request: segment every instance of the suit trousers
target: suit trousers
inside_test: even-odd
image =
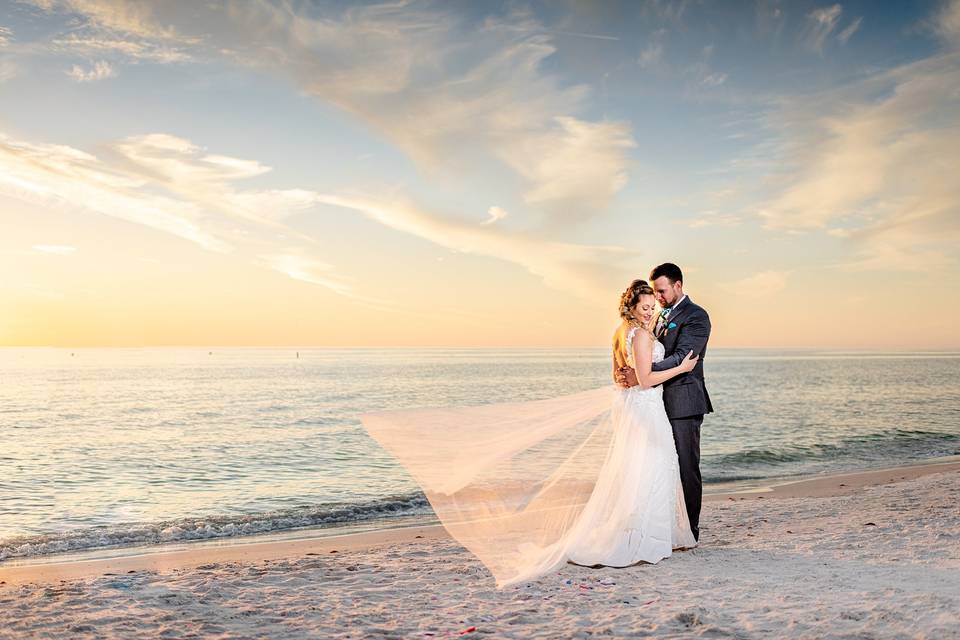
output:
[[[680,476],[684,497],[685,504],[692,532],[695,538],[699,541],[699,520],[702,498],[702,482],[700,470],[700,430],[704,416],[698,415],[674,419],[670,419],[678,456]]]

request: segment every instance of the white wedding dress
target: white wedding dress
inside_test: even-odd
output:
[[[421,488],[447,531],[486,565],[500,588],[537,578],[569,563],[623,567],[643,562],[654,563],[672,554],[673,549],[695,546],[684,504],[676,450],[660,387],[623,389],[611,386],[547,400],[462,407],[394,411],[363,415],[362,420],[369,434],[401,462]],[[636,329],[627,333],[627,361],[632,367],[632,344]],[[663,359],[664,347],[654,342],[653,362]]]
[[[570,536],[567,551],[568,559],[576,564],[624,567],[641,562],[654,563],[671,555],[673,549],[696,546],[684,504],[677,454],[671,426],[662,401],[662,387],[644,389],[637,386],[621,391],[615,399],[612,414],[614,434],[610,453],[591,496]],[[632,348],[637,329],[628,332],[626,343],[627,364],[636,370]],[[664,346],[657,340],[653,345],[653,363],[664,358]]]

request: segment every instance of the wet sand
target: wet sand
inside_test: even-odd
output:
[[[531,583],[497,591],[489,572],[436,525],[310,539],[232,542],[129,554],[120,557],[0,564],[0,637],[212,637],[233,638],[368,637],[423,638],[480,635],[499,638],[732,636],[737,637],[913,637],[960,638],[960,461],[804,479],[761,490],[708,496],[703,507],[701,546],[655,564],[622,569],[590,569],[572,566]]]

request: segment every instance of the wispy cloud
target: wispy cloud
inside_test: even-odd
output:
[[[706,86],[711,87],[716,87],[722,85],[728,78],[727,74],[718,72],[713,72],[702,78],[701,83]]]
[[[316,203],[316,196],[312,191],[301,189],[275,189],[245,190],[237,189],[233,183],[268,173],[273,169],[257,161],[210,153],[189,140],[166,134],[150,134],[129,137],[107,146],[118,155],[118,162],[128,174],[160,187],[201,208],[205,211],[218,213],[225,217],[265,226],[276,226],[286,217]]]
[[[98,61],[90,69],[85,69],[75,64],[67,73],[75,82],[93,82],[102,80],[113,77],[117,74],[114,69],[107,61]]]
[[[681,23],[685,15],[690,4],[690,0],[644,0],[639,4],[642,13],[659,19],[666,22]]]
[[[285,217],[319,203],[319,195],[309,190],[297,189],[242,190],[234,183],[269,172],[270,168],[256,161],[209,153],[191,141],[165,133],[130,137],[105,146],[108,152],[101,158],[70,146],[27,142],[0,135],[0,195],[74,214],[95,213],[140,225],[185,239],[209,251],[235,254],[240,260],[248,260],[279,272],[291,278],[323,286],[341,295],[354,297],[350,286],[330,265],[311,255],[315,241],[282,224]],[[65,255],[70,248],[36,244],[35,251]]]
[[[66,245],[46,244],[36,244],[31,247],[33,251],[41,253],[66,256],[67,255],[71,255],[77,251],[76,247]]]
[[[626,151],[635,145],[628,124],[616,122],[593,123],[570,117],[556,117],[554,127],[536,134],[530,133],[508,142],[504,141],[499,151],[503,154],[503,160],[535,186],[524,195],[525,202],[553,213],[555,219],[578,220],[606,210],[611,200],[627,183],[626,162]]]
[[[523,196],[528,204],[567,221],[588,218],[606,210],[612,197],[626,183],[626,150],[633,144],[630,126],[623,122],[592,122],[579,117],[588,89],[582,86],[562,87],[558,78],[544,71],[542,62],[556,51],[548,32],[525,14],[484,21],[479,34],[456,13],[408,4],[361,6],[321,17],[262,3],[232,9],[233,31],[224,36],[224,48],[233,51],[241,63],[291,75],[307,93],[337,106],[369,124],[429,171],[476,173],[475,159],[500,161],[528,183]],[[575,173],[574,159],[591,170]],[[585,153],[593,162],[582,162]]]
[[[172,23],[162,22],[157,13],[170,14],[174,21],[186,18],[190,10],[190,4],[157,2],[150,0],[19,0],[24,3],[31,4],[48,13],[61,15],[69,19],[68,27],[58,36],[53,37],[42,46],[54,53],[87,61],[98,58],[90,69],[75,63],[67,74],[77,82],[90,82],[116,76],[116,65],[148,62],[160,64],[180,63],[193,60],[196,52],[203,48],[203,39],[185,35],[177,30]],[[210,4],[206,11],[220,10]]]
[[[479,225],[426,212],[398,192],[382,196],[325,194],[303,189],[277,190],[239,190],[234,183],[269,172],[270,168],[256,161],[210,153],[188,140],[164,133],[125,138],[106,147],[111,152],[100,158],[69,146],[29,143],[0,136],[0,194],[69,211],[88,211],[128,221],[181,237],[212,251],[229,251],[298,280],[323,286],[337,293],[363,299],[331,265],[315,255],[307,237],[296,247],[289,243],[300,236],[282,223],[287,216],[319,204],[349,209],[396,230],[420,237],[452,250],[491,257],[519,265],[555,289],[599,300],[610,288],[629,276],[623,265],[636,254],[616,247],[590,246],[543,240],[532,235],[504,232],[492,224]],[[259,231],[272,228],[282,231],[284,238],[273,240],[274,234],[257,233],[253,237],[237,232],[237,224]],[[488,222],[502,219],[508,214],[501,208],[490,207]]]
[[[457,221],[448,216],[428,212],[397,192],[378,197],[367,194],[351,195],[321,195],[320,200],[329,205],[352,210],[393,229],[420,237],[455,251],[497,258],[520,266],[529,272],[541,278],[545,284],[553,289],[600,303],[608,302],[609,292],[631,277],[630,264],[639,258],[636,253],[619,247],[580,245],[547,241],[523,234],[505,232],[489,226],[483,226]]]
[[[696,216],[683,222],[687,227],[694,229],[699,229],[708,227],[725,226],[735,226],[742,223],[742,217],[738,215],[714,210],[702,212]]]
[[[0,193],[23,200],[61,209],[90,211],[144,225],[187,239],[211,250],[226,250],[228,245],[200,228],[195,219],[199,214],[196,205],[151,193],[148,188],[148,181],[112,166],[85,152],[68,146],[15,140],[0,134]]]
[[[14,78],[18,75],[18,66],[11,60],[0,59],[0,83],[8,81]]]
[[[825,41],[836,28],[842,13],[842,7],[839,3],[834,5],[813,10],[806,16],[807,22],[804,34],[804,40],[807,46],[814,51],[822,53]]]
[[[150,62],[163,64],[180,63],[193,59],[193,55],[181,48],[164,43],[158,43],[150,41],[118,38],[113,36],[93,35],[82,37],[72,34],[66,37],[53,39],[52,44],[54,50],[73,55],[94,56],[112,55],[122,58],[126,61],[139,62]]]
[[[758,0],[756,3],[756,19],[758,32],[762,35],[777,38],[779,37],[786,22],[786,12],[784,9],[782,0]]]
[[[90,211],[140,224],[190,240],[209,250],[229,251],[243,234],[237,234],[237,225],[252,225],[256,228],[284,229],[283,218],[316,204],[317,194],[303,189],[239,190],[234,183],[269,172],[270,168],[256,161],[209,153],[190,141],[166,133],[129,137],[105,146],[110,153],[101,158],[65,145],[27,142],[0,135],[0,193],[31,202],[41,202],[61,209]],[[287,236],[298,238],[297,232],[287,229]]]
[[[946,0],[939,11],[935,16],[933,20],[933,29],[943,40],[950,48],[960,48],[960,0]]]
[[[260,255],[259,260],[266,266],[283,274],[293,279],[322,286],[342,295],[350,295],[351,287],[341,279],[336,278],[333,266],[316,259],[301,255],[294,254]]]
[[[44,10],[76,16],[81,22],[81,30],[55,39],[53,44],[65,52],[90,56],[113,54],[137,61],[173,62],[189,58],[199,49],[257,69],[290,76],[306,92],[357,117],[391,141],[429,172],[454,173],[472,179],[480,165],[495,160],[516,173],[526,185],[521,196],[541,220],[577,221],[604,213],[627,180],[627,150],[634,145],[630,125],[624,122],[592,121],[582,118],[588,87],[562,85],[557,75],[544,70],[543,61],[554,53],[553,32],[518,8],[501,17],[490,16],[479,25],[467,19],[465,13],[435,5],[406,3],[312,7],[270,2],[232,3],[223,8],[191,3],[186,5],[116,0],[30,0]],[[683,13],[672,4],[649,7],[658,12]],[[564,30],[563,35],[616,37]],[[76,79],[101,78],[79,70]]]
[[[154,13],[155,3],[142,1],[118,0],[21,0],[48,12],[65,12],[85,21],[88,25],[116,31],[150,39],[178,39],[180,36],[172,26],[165,26],[159,23]]]
[[[488,218],[481,223],[484,225],[492,224],[507,217],[508,216],[508,212],[501,208],[496,206],[493,206],[488,209]]]
[[[960,141],[960,101],[955,88],[960,85],[960,54],[950,53],[873,75],[865,80],[842,89],[794,101],[782,115],[781,125],[792,139],[784,148],[782,162],[792,168],[777,179],[789,185],[763,206],[760,212],[769,228],[796,231],[832,230],[834,237],[846,237],[855,251],[871,259],[852,261],[862,266],[899,269],[937,254],[960,239],[960,186],[953,175]]]
[[[653,68],[659,64],[663,57],[663,46],[661,42],[651,42],[642,50],[638,59],[638,63],[642,69],[646,69]]]
[[[5,82],[15,77],[18,73],[18,69],[16,64],[13,60],[0,55],[0,83]],[[13,38],[13,31],[6,26],[0,25],[0,50],[10,45]]]
[[[724,84],[728,78],[728,74],[713,70],[711,61],[714,55],[715,45],[711,44],[703,47],[701,57],[699,61],[687,67],[686,72],[688,75],[693,77],[698,85],[710,89],[718,87]]]
[[[772,296],[786,289],[789,272],[766,270],[733,282],[722,285],[723,289],[729,293],[734,295],[753,298]]]
[[[595,34],[578,32],[551,30],[544,30],[545,32],[563,36],[610,41],[620,41],[618,37],[601,34]]]
[[[845,45],[849,40],[853,34],[857,32],[864,18],[859,17],[854,20],[837,35],[837,38],[840,43]]]

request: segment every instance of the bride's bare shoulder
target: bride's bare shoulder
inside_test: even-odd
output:
[[[625,325],[617,331],[622,332],[624,342],[631,342],[634,346],[634,348],[642,348],[646,346],[647,340],[639,339],[637,337],[645,335],[651,338],[653,337],[651,333],[642,327]]]
[[[637,342],[645,346],[651,345],[655,340],[655,336],[649,331],[643,328],[638,328],[634,335],[638,336],[642,336],[646,338],[645,340],[638,340]]]

